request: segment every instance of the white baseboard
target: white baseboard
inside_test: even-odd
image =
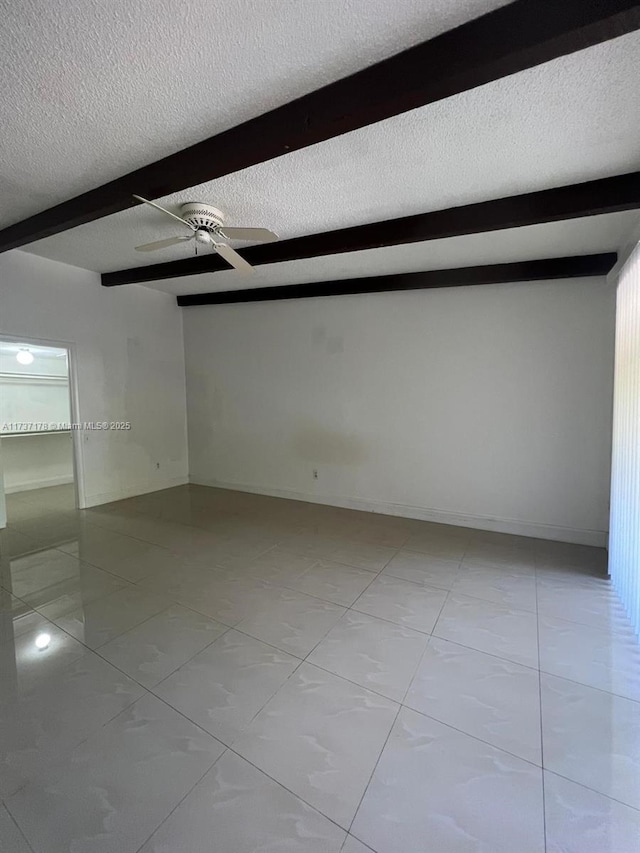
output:
[[[192,484],[277,497],[401,517],[535,538],[601,547],[607,547],[608,533],[604,531],[566,527],[518,520],[514,519],[456,513],[444,510],[340,496],[325,496],[298,491],[219,481],[190,475],[189,480]]]
[[[85,496],[84,509],[129,498],[147,494],[183,485],[189,484],[189,477],[178,477],[168,479],[159,483],[150,484],[146,483],[115,491]]]
[[[73,476],[65,475],[62,476],[39,480],[29,481],[24,483],[14,484],[9,486],[5,486],[5,494],[12,494],[61,485],[74,483]]]

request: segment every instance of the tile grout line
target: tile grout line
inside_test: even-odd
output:
[[[355,839],[366,851],[370,851],[370,853],[378,853],[374,849],[370,847],[359,839],[354,835],[347,831],[345,839],[340,849],[340,853],[344,853],[345,848],[349,838]]]
[[[360,798],[352,819],[347,830],[348,834],[352,834],[351,831],[356,818],[374,776],[379,763],[385,749],[395,726],[399,715],[402,709],[403,705],[398,705],[398,708],[383,744],[362,794]]]
[[[625,808],[637,813],[640,817],[640,808],[601,792],[581,782],[575,780],[556,771],[550,770],[543,770],[551,776],[555,776],[571,783],[571,784],[589,791],[606,800],[619,804]]]
[[[248,728],[256,717],[294,675],[305,661],[302,659],[296,658],[297,662],[295,667],[282,683],[277,686],[274,690],[267,698],[264,703],[253,715],[245,727],[238,735],[238,738]],[[184,717],[200,727],[204,731],[211,736],[223,743],[220,739],[194,721],[183,712],[173,706],[163,697],[154,692],[161,684],[174,674],[186,664],[181,665],[183,666],[177,668],[159,683],[152,688],[147,688],[147,690],[159,699],[169,705],[184,716]],[[249,635],[244,634],[242,635],[257,642],[263,642],[257,640]],[[289,654],[284,652],[276,647],[270,647],[282,654]],[[229,633],[230,630],[236,630],[230,627],[229,631],[225,631],[224,634],[216,639],[219,639]],[[224,744],[227,748],[231,748],[229,744]],[[198,653],[192,657],[196,657]],[[296,656],[288,655],[292,657]]]
[[[538,620],[537,618],[537,635],[538,641],[537,639],[538,651],[538,675],[539,689],[539,693],[541,693],[541,675],[542,671],[540,668],[540,636]],[[435,631],[436,626],[441,614],[443,608],[450,595],[451,591],[449,590],[450,591],[446,591],[446,593],[444,601],[439,614],[434,624],[434,628],[433,630]],[[296,667],[290,675],[289,675],[287,680],[292,677],[295,672],[297,672],[297,671],[302,664],[302,662],[306,661],[311,653],[313,652],[313,648],[312,651],[308,653],[307,657],[300,661]],[[376,573],[372,573],[373,575],[372,579],[365,589],[362,594],[369,588],[376,578],[378,578],[382,572],[382,570],[380,570],[380,571]],[[404,696],[403,701],[401,704],[400,702],[401,707],[409,707],[404,705],[404,700],[406,697],[408,691],[412,682],[415,677],[415,671],[414,674],[411,679],[409,683],[409,686],[405,692]],[[425,635],[428,637],[427,642],[428,643],[432,642],[431,641],[431,636],[435,636],[434,632],[433,631],[429,633],[431,634]],[[224,631],[221,635],[214,640],[209,645],[205,647],[205,649],[207,648],[218,639],[220,638],[220,636],[224,636],[227,632],[228,631]],[[594,789],[589,789],[588,786],[582,785],[582,783],[573,782],[575,783],[573,784],[577,784],[584,788],[588,790],[592,790]],[[292,792],[290,792],[291,794],[299,800],[303,802],[305,802],[302,798]],[[206,614],[202,614],[213,621],[217,621],[221,624],[225,624],[219,621],[221,620],[216,620]],[[380,753],[378,760],[379,761],[386,744],[390,735],[390,732],[387,737],[387,741],[385,741],[385,746],[383,746],[383,750]],[[536,604],[537,602],[537,566],[536,564]],[[149,619],[153,619],[155,615],[159,615],[160,614],[155,614],[151,616],[146,620],[143,620],[143,622],[138,624],[142,624]],[[153,692],[149,688],[145,688],[144,685],[140,685],[144,690],[148,692]],[[137,625],[133,627],[122,633],[124,633],[125,634],[139,626]],[[314,647],[314,649],[323,641],[326,636],[326,633],[321,640]],[[99,654],[98,650],[94,649],[89,649],[89,651],[92,651],[101,657]],[[365,788],[365,793],[369,786],[372,776],[373,778],[373,773],[370,778],[369,782]],[[279,689],[281,689],[284,684],[286,684],[286,680],[281,687],[277,689],[271,698],[277,693]],[[396,555],[402,550],[402,546],[396,550]],[[227,630],[234,628],[235,630],[239,630],[233,626],[228,626]],[[490,653],[482,652],[478,649],[473,650],[484,654],[488,654]],[[273,780],[277,784],[284,788],[285,786],[281,785],[277,780]],[[185,605],[181,604],[180,606],[182,606],[186,608],[187,609],[193,609]],[[389,621],[391,625],[392,624],[398,625],[398,623],[394,623],[389,620],[382,620],[385,621]],[[174,672],[178,669],[185,664],[183,663],[172,672]],[[263,642],[265,641],[258,639],[260,638],[252,638],[255,639],[259,642]],[[396,721],[400,710],[400,708],[399,708],[396,714]],[[543,777],[543,798],[544,796],[544,775]],[[609,693],[611,691],[601,690],[600,688],[601,692]],[[584,685],[591,688],[589,689],[600,689],[598,688],[593,688],[589,685]],[[542,728],[542,714],[540,718],[541,726],[541,730]],[[107,723],[103,723],[101,727],[101,728],[108,724],[109,720]],[[335,625],[333,626],[329,630],[327,633],[328,635]],[[350,606],[350,607],[346,608],[347,610],[355,609]],[[372,614],[366,614],[372,618],[379,618],[381,617],[371,617],[371,615]],[[269,698],[263,707],[263,709],[270,700]],[[265,773],[260,768],[256,768],[262,773]],[[189,720],[189,718],[185,716],[187,715],[181,715],[185,717],[185,719]],[[615,798],[607,797],[607,799],[613,800]],[[561,778],[566,778],[568,777],[563,777],[559,774],[554,774],[560,776],[561,776]],[[197,787],[195,786],[199,784],[199,782],[196,782],[196,784],[192,787]],[[308,595],[308,593],[299,593],[304,595]],[[160,697],[155,697],[161,700],[159,701],[165,701],[161,699],[160,698]],[[226,748],[229,749],[233,752],[235,751],[228,747]],[[312,806],[311,806],[315,811],[319,811]],[[289,652],[283,652],[286,654],[292,654]],[[198,725],[194,723],[190,720],[191,724]],[[264,774],[269,778],[273,778],[268,776],[268,775],[269,774]],[[171,813],[178,807],[177,806],[173,809]],[[601,794],[601,796],[605,796],[606,797],[608,795]],[[362,688],[366,690],[371,689],[369,688]],[[630,806],[626,806],[633,809],[634,807]],[[196,652],[195,657],[200,652]],[[472,735],[468,735],[466,732],[467,736],[473,737]],[[108,570],[101,569],[103,570],[101,571],[107,571],[108,573]],[[241,756],[245,761],[248,760]],[[344,827],[340,827],[341,828],[344,832]],[[166,608],[162,611],[160,612],[165,612]],[[346,838],[344,843],[343,841],[343,847],[345,842],[346,844]],[[408,626],[399,626],[402,627],[410,627]],[[418,667],[416,667],[416,671],[420,664],[419,662]],[[330,672],[329,670],[325,670],[323,671]],[[334,673],[330,673],[335,676],[336,674]],[[493,748],[500,749],[499,747],[495,747]],[[448,641],[446,642],[454,642],[452,641],[446,640]],[[284,650],[278,649],[278,651],[282,651]],[[516,664],[521,666],[524,664]],[[320,669],[324,669],[323,667],[319,667]],[[336,677],[342,678],[342,676],[338,676]],[[345,681],[349,681],[349,679],[345,679]],[[568,679],[566,680],[570,681],[573,679]],[[581,682],[577,682],[575,683],[581,684]],[[215,761],[212,765],[213,768],[213,766],[216,762]],[[184,796],[186,797],[190,791]],[[157,827],[155,831],[154,829],[154,834],[157,830]],[[320,561],[324,558],[319,558]],[[343,565],[350,565],[348,564],[340,564]],[[424,654],[424,652],[421,658],[421,659],[421,661]],[[362,687],[362,684],[357,686]],[[356,814],[359,807],[359,805],[356,811],[356,812]],[[353,822],[353,819],[350,825],[350,827]],[[326,599],[319,599],[321,600],[325,600],[326,602]],[[356,611],[354,610],[354,612],[359,612],[361,611]],[[482,739],[476,738],[480,741]],[[277,544],[276,546],[272,546],[274,547],[278,547]],[[354,567],[357,568],[363,568],[361,567]],[[576,624],[582,624],[580,623],[573,623]],[[208,773],[211,768],[206,772]],[[245,633],[241,631],[240,631],[240,633]],[[246,636],[252,636],[247,634]],[[472,646],[468,648],[472,649]],[[123,674],[127,675],[127,672]],[[384,697],[382,698],[387,698],[388,700],[388,697]],[[117,713],[122,713],[122,711],[121,711]],[[207,731],[207,734],[211,735]],[[418,630],[416,629],[410,629],[413,630]],[[122,580],[126,580],[121,578],[120,578]],[[123,634],[119,635],[117,636],[123,636],[121,635]],[[274,646],[274,648],[276,648],[277,649],[278,648]],[[204,649],[203,649],[199,651],[203,651]],[[111,664],[109,664],[113,666],[115,665]],[[395,724],[395,719],[394,721],[394,726]],[[376,762],[376,768],[377,766],[377,762]],[[361,803],[362,802],[362,798],[360,802]],[[11,816],[13,820],[13,816],[11,815]],[[340,606],[344,606],[342,605],[337,605]],[[557,677],[561,677],[559,676],[554,676]],[[622,697],[625,698],[629,698],[627,697]],[[430,716],[428,715],[423,715],[426,716]],[[522,760],[526,760],[524,759],[519,759]],[[164,823],[164,820],[161,822]],[[161,547],[163,546],[159,546],[157,547]],[[271,549],[267,549],[267,551],[269,550]],[[65,553],[67,552],[63,552],[61,553]],[[385,564],[385,568],[387,564]],[[118,576],[116,575],[116,577],[120,577]],[[400,580],[404,580],[406,579],[402,579]],[[481,599],[479,600],[483,600],[485,599]],[[195,611],[193,612],[197,612],[199,611]],[[516,663],[518,662],[514,662],[512,663]],[[172,674],[174,673],[170,673],[170,675]],[[612,695],[616,695],[618,694],[614,694]],[[136,700],[134,701],[138,701],[140,700]],[[122,710],[126,710],[126,708]],[[177,709],[173,709],[175,710],[177,711]],[[439,721],[437,722],[441,722],[443,721]],[[446,723],[443,725],[447,725]],[[454,728],[456,727],[452,727],[450,728]],[[572,781],[574,780],[570,780],[568,781]],[[620,802],[622,801],[618,801],[616,802]],[[625,804],[623,803],[623,805],[627,805]],[[298,592],[300,591],[295,590]],[[60,629],[63,630],[64,632],[64,629]],[[354,683],[355,685],[355,682],[351,682]],[[130,704],[129,706],[126,707],[130,707]],[[506,753],[506,750],[502,750],[505,751]],[[224,754],[224,750],[223,753],[221,754]],[[239,756],[239,753],[235,753],[238,754]],[[318,813],[322,814],[321,812]],[[192,789],[189,790],[193,790],[193,788]],[[330,817],[329,820],[331,820]],[[338,824],[335,825],[338,826]],[[101,567],[96,567],[99,568]],[[175,601],[174,604],[176,603]],[[328,602],[331,603],[333,602]],[[31,605],[26,605],[29,606]],[[172,606],[174,605],[169,605]],[[34,609],[36,608],[31,608]],[[106,641],[109,642],[111,641]],[[462,644],[457,644],[460,645]],[[497,657],[499,656],[494,656]],[[168,677],[170,676],[165,676]],[[374,692],[376,691],[371,691]],[[395,700],[390,700],[393,701]],[[633,701],[635,700],[630,700]],[[165,703],[168,704],[170,703]],[[431,718],[434,719],[436,718]],[[218,760],[217,758],[216,761]],[[536,766],[538,765],[533,765]],[[374,770],[375,772],[375,767]],[[363,796],[364,798],[364,793]],[[355,815],[354,818],[355,820]]]
[[[599,687],[564,676],[559,676],[553,673],[547,673],[546,670],[541,670],[540,667],[532,667],[519,661],[515,661],[509,658],[505,658],[495,654],[478,649],[472,646],[466,646],[465,644],[445,638],[440,637],[434,633],[439,617],[436,619],[436,623],[432,632],[424,632],[417,628],[411,626],[403,625],[386,618],[368,613],[365,611],[359,611],[354,606],[357,602],[358,598],[351,606],[340,605],[321,598],[318,596],[313,596],[308,593],[304,593],[288,587],[281,587],[277,584],[269,582],[268,583],[276,588],[284,589],[288,589],[301,595],[316,599],[332,605],[345,608],[345,612],[351,610],[354,612],[376,619],[387,622],[389,624],[394,625],[423,634],[426,636],[435,636],[435,637],[464,647],[476,652],[489,655],[508,662],[531,669],[536,669],[540,672],[577,684],[595,690],[606,693],[613,696],[635,702],[640,702],[640,700]],[[146,622],[165,612],[172,607],[177,605],[194,612],[220,624],[225,626],[228,629],[234,629],[247,636],[271,646],[279,651],[286,653],[295,657],[300,657],[289,650],[285,650],[251,634],[248,633],[238,627],[239,623],[232,625],[225,623],[220,619],[198,610],[191,604],[187,604],[183,601],[178,599],[173,599],[171,603],[169,604],[156,614],[153,614],[135,625],[116,635],[95,648],[89,646],[81,640],[71,634],[63,628],[55,621],[41,614],[43,618],[78,642],[90,651],[97,653],[100,648],[118,638],[134,630]],[[127,581],[119,576],[113,576],[124,581],[130,588],[137,588],[141,591],[147,592],[151,595],[160,595],[161,593],[140,589],[139,584],[127,582]],[[121,589],[110,592],[91,600],[90,604],[94,601],[101,601],[110,596],[121,592],[127,588],[126,585]],[[6,591],[8,592],[23,603],[34,612],[40,613],[40,609],[35,607],[17,596],[9,590]],[[452,590],[445,590],[441,588],[431,587],[427,588],[447,593],[447,595],[440,610],[440,615],[446,603],[449,594],[452,593]],[[372,580],[361,594],[362,595],[375,580],[382,574],[383,570],[381,570],[377,573],[369,572],[372,576]],[[506,609],[516,609],[514,608],[508,608],[503,605],[488,601],[484,599],[479,599],[473,596],[467,596],[476,600],[484,602],[488,604],[493,604],[498,607],[502,606]],[[326,633],[318,642],[312,651],[323,641],[326,636]],[[423,588],[427,586],[426,584],[420,584],[419,582],[415,582],[417,586]],[[414,583],[402,578],[396,578],[399,580],[406,581],[408,583]],[[328,630],[327,635],[336,626],[334,625]],[[67,616],[71,615],[71,614],[76,611],[70,611],[70,613],[64,615]],[[121,671],[130,678],[132,677],[122,670]],[[112,665],[108,659],[104,658],[103,659]],[[301,660],[306,660],[310,653],[305,658],[301,658]],[[527,613],[531,613],[531,611],[521,611]],[[99,568],[95,567],[102,571],[107,571]],[[582,623],[572,623],[570,624],[584,624]],[[569,621],[567,620],[559,620],[562,621]],[[362,596],[358,596],[359,599]]]
[[[168,678],[175,674],[178,670],[192,661],[196,656],[205,651],[218,640],[225,636],[229,631],[234,629],[221,623],[218,623],[225,629],[209,643],[186,660],[165,676],[159,681],[151,687],[144,685],[133,676],[107,658],[100,654],[100,650],[93,650],[103,661],[122,673],[128,678],[148,692],[151,693],[162,683]]]
[[[546,853],[548,845],[546,810],[545,773],[544,750],[544,737],[543,716],[542,693],[542,681],[540,647],[540,632],[538,602],[538,563],[537,552],[534,556],[535,580],[536,610],[536,629],[538,660],[538,692],[539,698],[540,732],[541,768],[542,817],[542,821],[544,844],[544,849]]]
[[[147,837],[140,846],[136,848],[135,853],[139,853],[149,841],[186,799],[211,771],[222,757],[227,753],[228,749],[223,743],[224,748],[221,753],[212,763],[209,767],[195,783],[191,787],[179,801],[165,816]]]
[[[407,696],[411,688],[424,659],[434,634],[429,635],[425,644],[425,647],[416,666],[405,690],[401,702],[400,701],[401,706],[410,708],[412,710],[406,703]]]
[[[350,828],[352,824],[355,819],[355,813],[348,830],[338,824],[331,818],[320,811],[314,806],[309,803],[297,794],[284,786],[282,783],[273,777],[272,777],[261,768],[249,761],[240,753],[233,749],[233,747],[226,744],[213,735],[197,723],[190,718],[183,712],[176,708],[164,698],[157,695],[154,691],[155,687],[162,682],[160,682],[152,688],[148,688],[143,685],[138,685],[141,687],[148,693],[151,693],[157,700],[162,702],[166,704],[192,724],[196,726],[202,730],[206,734],[221,743],[225,748],[225,750],[229,750],[241,758],[254,766],[258,771],[262,773],[269,778],[275,783],[286,789],[290,794],[298,799],[316,811],[324,817],[332,822],[341,829],[349,834],[350,834]],[[389,699],[389,697],[384,696],[381,694],[375,694],[386,700],[393,702],[398,705],[398,708],[395,715],[393,723],[386,738],[375,765],[368,782],[364,790],[358,806],[356,809],[356,814],[365,795],[376,768],[381,757],[387,742],[391,734],[391,732],[399,714],[403,707],[407,707],[403,703],[399,703],[394,700]],[[262,706],[258,709],[241,734],[248,729],[252,722],[258,715],[266,706],[277,694],[295,674],[302,665],[303,663],[307,662],[307,658],[299,659],[299,662],[293,671],[289,675],[283,683],[277,687],[273,694],[270,695]],[[508,754],[514,755],[506,750],[501,750],[500,748],[486,742],[481,739],[460,730],[448,724],[427,715],[420,712],[415,712],[414,709],[408,708],[416,713],[420,713],[422,717],[423,716],[433,719],[438,722],[462,734],[467,736],[493,747]],[[362,689],[375,693],[376,691],[370,690],[355,682],[352,682],[348,679],[342,677],[344,676],[338,676],[334,673],[321,667],[316,667],[319,669],[334,677],[337,677],[346,681]],[[144,697],[142,696],[135,700],[120,711],[111,719],[100,726],[100,729],[103,728],[117,716],[122,713],[129,708],[138,701]],[[230,630],[238,630],[234,628],[230,627],[225,632],[214,640],[205,648],[207,648],[214,643],[223,636]],[[79,746],[83,743],[90,737],[95,733],[91,733],[88,737],[84,739],[75,746],[74,749]],[[190,790],[185,796],[186,797],[196,786],[202,780],[199,780]],[[183,664],[175,669],[173,672],[169,674],[166,678],[173,674],[185,664]],[[217,762],[214,762],[211,766],[201,778],[205,778],[204,777],[214,765]],[[259,642],[264,642],[255,638],[250,636],[252,635],[245,634],[245,636],[248,636],[255,640]],[[161,824],[150,834],[149,838],[155,833]],[[282,652],[283,650],[276,647],[272,646],[275,650]],[[315,649],[320,642],[324,639],[324,636],[314,648]],[[193,657],[197,656],[201,652],[197,652]],[[408,686],[405,692],[405,696],[409,688]],[[316,666],[316,665],[309,662],[310,665]],[[145,844],[148,840],[148,837],[144,842]],[[123,673],[130,678],[127,673]],[[310,651],[307,657],[312,653]],[[425,636],[429,637],[432,635],[426,635]],[[288,652],[284,652],[285,654],[289,654]],[[520,756],[512,756],[518,758]],[[519,759],[525,761],[527,759]],[[142,848],[138,848],[138,852]],[[373,582],[374,578],[371,580],[373,584]],[[114,668],[119,669],[118,666]],[[96,732],[100,730],[97,728]],[[94,649],[89,651],[95,651]],[[107,663],[111,663],[108,660]],[[135,682],[135,683],[139,684],[139,682]],[[395,623],[389,623],[392,624],[397,624]],[[419,666],[420,661],[417,665]],[[239,633],[244,633],[243,631]],[[166,679],[161,679],[163,681]],[[531,763],[530,761],[526,763]],[[532,766],[537,766],[536,764]],[[164,820],[161,822],[164,823]],[[177,806],[173,809],[177,808]],[[446,602],[446,596],[445,599]],[[416,669],[417,672],[417,666]],[[240,737],[240,735],[237,736]]]
[[[144,624],[162,613],[163,613],[175,606],[175,601],[164,606],[158,611],[146,617],[130,628],[128,628],[110,638],[94,648],[90,646],[84,641],[79,639],[53,620],[48,620],[58,628],[86,647],[89,651],[96,652],[101,648],[109,643],[113,640],[117,639],[130,631]],[[123,591],[121,590],[116,590],[97,599],[93,601],[102,601]],[[75,608],[75,609],[64,615],[57,618],[64,619],[68,618],[81,609],[84,613],[84,607]]]
[[[213,735],[196,722],[192,720],[181,711],[165,699],[156,696],[157,699],[165,704],[191,724],[198,728],[206,735],[221,744],[225,749],[252,766],[257,771],[285,790],[291,795],[321,816],[332,823],[344,832],[348,832],[345,828],[339,824],[332,818],[322,812],[315,806],[305,800],[301,795],[296,793],[236,750],[232,745],[228,745]],[[272,699],[294,674],[300,666],[298,666],[283,683],[270,698]]]
[[[15,826],[18,831],[20,836],[24,841],[28,849],[31,853],[35,853],[34,849],[22,830],[20,826],[12,813],[9,809],[7,805],[5,800],[0,800],[0,809],[4,808],[8,815],[11,821]],[[24,786],[20,786],[22,787],[13,793],[18,793]]]
[[[502,747],[485,740],[477,735],[472,734],[449,723],[406,704],[403,701],[400,708],[404,708],[425,718],[433,721],[450,729],[500,752],[506,754],[539,770],[542,770],[542,765],[521,756]]]
[[[159,696],[154,692],[157,687],[200,654],[208,649],[220,639],[231,631],[234,631],[254,641],[268,646],[278,653],[287,655],[291,657],[295,658],[299,661],[295,668],[283,683],[277,687],[275,691],[268,698],[265,702],[252,717],[250,722],[247,724],[247,728],[253,720],[264,708],[268,703],[279,691],[284,685],[297,671],[303,663],[307,663],[334,677],[336,677],[364,690],[371,692],[383,699],[393,702],[412,711],[442,724],[460,733],[468,736],[480,742],[511,755],[518,759],[526,762],[542,769],[542,764],[539,765],[508,750],[503,747],[499,747],[494,744],[455,726],[445,721],[431,715],[427,714],[423,711],[420,711],[405,703],[406,696],[410,688],[416,673],[426,653],[426,648],[424,650],[411,678],[408,686],[404,693],[403,699],[399,701],[388,696],[380,692],[369,686],[365,686],[333,671],[315,662],[309,660],[310,656],[321,643],[325,640],[327,636],[337,625],[341,621],[342,616],[331,627],[308,653],[304,658],[301,658],[293,652],[284,649],[246,632],[240,629],[236,626],[231,626],[204,614],[200,614],[222,626],[226,629],[213,640],[203,648],[196,652],[189,658],[174,669],[153,686],[149,687],[138,681],[135,677],[123,670],[107,658],[100,655],[99,651],[106,643],[98,649],[93,649],[86,647],[89,652],[93,652],[108,664],[112,666],[147,692],[151,693],[159,699],[166,701]],[[457,642],[440,637],[433,633],[425,633],[409,627],[408,630],[415,631],[423,635],[427,641],[427,647],[433,637],[434,638],[461,647],[480,654],[485,654],[498,660],[538,672],[540,681],[540,670],[510,659],[491,654]],[[388,624],[403,628],[406,627],[396,623],[381,619]],[[359,611],[353,611],[375,619],[381,618]],[[148,620],[155,618],[152,616],[130,629],[132,631]],[[580,682],[576,682],[571,679],[562,679],[567,681],[571,681],[582,686],[590,687],[590,685],[584,685]],[[108,721],[104,723],[99,727],[101,728],[113,719],[113,717]],[[154,616],[160,615],[170,608],[167,608]],[[113,639],[123,636],[129,631],[127,631]],[[618,695],[616,694],[610,694],[610,691],[601,691],[611,695]],[[441,609],[443,609],[446,603],[446,597]],[[192,609],[184,605],[179,604],[187,609]],[[184,715],[188,720],[192,719]],[[139,697],[136,701],[144,697]],[[619,697],[623,699],[628,697]],[[198,613],[200,611],[192,611]],[[539,692],[540,690],[540,682],[539,684]],[[590,688],[593,689],[600,689],[598,688]],[[349,611],[351,608],[347,608]]]
[[[61,757],[49,766],[50,771],[61,765],[61,763],[77,749],[97,734],[119,716],[128,710],[139,701],[144,698],[146,694],[150,692],[146,688],[142,688],[144,692],[143,694],[130,702],[90,732],[84,737],[69,747],[66,755]],[[15,790],[4,800],[4,804],[8,811],[10,811],[8,801],[21,791],[31,785],[35,784],[35,779],[29,778]],[[57,775],[56,779],[62,777]]]
[[[496,745],[479,737],[455,726],[439,718],[433,716],[406,704],[404,700],[422,660],[426,652],[426,648],[423,653],[406,690],[403,700],[399,701],[379,692],[369,686],[365,686],[358,682],[332,671],[321,665],[307,659],[308,658],[298,659],[299,663],[285,680],[265,702],[253,716],[251,722],[266,706],[293,676],[295,674],[302,664],[307,663],[308,665],[320,670],[328,675],[348,683],[362,690],[372,693],[378,697],[394,704],[398,705],[400,709],[405,708],[424,717],[432,720],[470,738],[511,756],[535,767],[541,770],[541,765],[535,762],[525,758],[502,747]],[[427,640],[427,645],[433,635],[428,635],[424,635]],[[272,647],[281,653],[290,654],[276,647]],[[264,642],[246,634],[244,635],[259,642]],[[154,688],[144,688],[148,691],[153,693]],[[177,670],[176,670],[170,674],[174,674]],[[159,695],[157,698],[163,699]],[[442,638],[435,637],[435,639],[440,639]],[[233,631],[238,629],[229,629]],[[248,728],[250,723],[245,727]],[[506,659],[498,659],[502,661]],[[511,661],[506,662],[513,663]]]
[[[52,623],[62,631],[84,647],[89,655],[94,654],[101,660],[105,662],[109,666],[113,667],[117,671],[121,673],[144,691],[143,694],[130,702],[122,708],[117,711],[113,716],[103,722],[89,733],[83,738],[72,745],[69,750],[69,753],[71,753],[92,737],[94,736],[110,723],[118,716],[130,708],[139,701],[144,698],[146,694],[150,694],[161,701],[165,701],[153,692],[153,688],[150,688],[142,684],[125,671],[110,661],[99,653],[99,649],[103,647],[106,643],[96,649],[91,648],[66,631],[55,623]],[[225,625],[226,630],[224,631],[209,644],[204,648],[207,648],[211,645],[218,639],[233,629]],[[75,658],[74,658],[67,663],[66,666],[70,667],[82,659],[85,655],[81,655]],[[13,796],[33,781],[28,779],[16,791],[12,792],[10,796]],[[139,625],[151,619],[171,608],[166,608],[166,609],[157,614],[155,614],[142,622]],[[185,664],[181,664],[167,676],[167,678],[179,669],[179,668]],[[200,652],[196,652],[189,660],[196,656]],[[193,723],[186,715],[182,715],[188,720]],[[9,812],[8,806],[5,801],[5,806]],[[16,822],[11,813],[10,813],[13,821]],[[118,637],[123,635],[121,633]],[[163,682],[166,679],[162,679]],[[157,687],[158,685],[153,686]]]

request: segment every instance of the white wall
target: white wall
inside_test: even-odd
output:
[[[84,503],[89,506],[186,482],[187,470],[184,362],[181,312],[172,296],[137,286],[108,289],[101,287],[98,274],[43,259],[18,250],[0,255],[0,338],[7,335],[75,344],[80,421],[131,421],[131,431],[86,431],[82,432]]]
[[[36,430],[57,429],[69,429],[68,425],[71,421],[70,396],[69,382],[67,376],[25,375],[12,375],[0,372],[0,437],[9,432],[28,432]]]
[[[200,482],[532,535],[602,545],[607,531],[613,359],[614,292],[602,278],[195,308],[184,311],[191,479]]]
[[[6,494],[74,482],[72,437],[70,432],[37,435],[0,437],[0,445],[3,459],[4,477],[4,486]]]

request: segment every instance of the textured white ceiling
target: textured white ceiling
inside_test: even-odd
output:
[[[324,257],[307,260],[259,266],[248,276],[231,271],[177,278],[148,284],[152,288],[175,294],[199,293],[360,277],[498,263],[604,252],[617,249],[640,224],[640,214],[636,211],[626,212],[486,233]]]
[[[0,67],[2,94],[0,101],[0,225],[6,225],[205,138],[507,3],[503,0],[215,0],[26,0],[13,2],[1,2]]]
[[[261,225],[274,229],[285,238],[631,171],[640,166],[640,95],[636,73],[640,63],[640,34],[633,34],[527,71],[446,100],[163,199],[170,207],[188,199],[212,202],[226,213],[230,224]],[[36,253],[100,272],[191,256],[193,244],[181,245],[150,255],[135,253],[133,246],[179,233],[169,219],[148,208],[134,208],[29,246]]]
[[[252,0],[228,0],[224,4],[141,0],[71,3],[67,0],[26,0],[21,4],[5,4],[0,60],[4,89],[0,107],[0,225],[14,221],[176,150],[501,5],[507,0]],[[285,238],[612,175],[640,168],[640,86],[640,34],[631,34],[381,123],[162,199],[170,207],[187,200],[209,201],[224,210],[229,224],[268,226]],[[27,251],[88,269],[107,271],[191,256],[192,244],[176,246],[151,255],[136,253],[133,246],[179,233],[180,226],[149,208],[135,208],[30,245]],[[421,268],[438,254],[433,242],[420,247],[403,247],[261,268],[250,281],[233,272],[204,277],[205,288],[287,283],[273,276],[294,274],[297,281],[373,273],[369,264],[383,262],[387,272]],[[509,236],[478,235],[479,257],[475,259],[475,237],[442,242],[446,266],[527,258],[533,249],[525,228]],[[572,253],[571,245],[588,233],[582,252],[618,248],[625,218],[608,217],[598,233],[594,224],[549,226],[547,250],[542,242],[536,255]],[[465,258],[459,263],[446,253],[459,246]],[[204,289],[191,278],[186,293]],[[173,293],[175,281],[158,285]]]

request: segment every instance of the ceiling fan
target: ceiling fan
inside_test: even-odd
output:
[[[252,266],[236,251],[221,240],[244,240],[254,242],[271,242],[278,239],[278,235],[264,228],[228,227],[224,225],[224,215],[216,208],[206,204],[197,202],[190,202],[180,205],[180,216],[147,199],[134,195],[134,198],[166,214],[191,230],[191,235],[177,236],[135,247],[135,250],[141,252],[154,251],[183,242],[195,240],[196,252],[198,246],[211,248],[223,257],[233,268],[246,272],[252,271]]]

